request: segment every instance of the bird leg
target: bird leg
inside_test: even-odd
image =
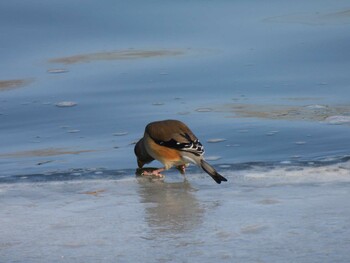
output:
[[[186,166],[187,165],[180,165],[176,167],[183,176],[185,174]]]

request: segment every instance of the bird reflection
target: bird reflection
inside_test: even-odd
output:
[[[201,224],[204,213],[205,210],[199,204],[194,195],[195,190],[188,181],[167,183],[163,181],[151,181],[146,178],[138,178],[139,186],[139,194],[141,198],[141,203],[145,203],[145,211],[146,213],[145,218],[149,226],[153,229],[162,232],[181,233],[193,229]]]

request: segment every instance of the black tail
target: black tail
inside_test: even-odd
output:
[[[201,168],[213,178],[216,182],[216,183],[221,184],[222,181],[227,181],[227,179],[219,174],[211,165],[202,159],[200,165],[201,163]]]

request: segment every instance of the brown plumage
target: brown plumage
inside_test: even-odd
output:
[[[141,168],[146,164],[151,162],[156,159],[162,163],[165,167],[152,172],[149,174],[158,175],[162,171],[170,168],[174,166],[182,173],[185,173],[185,168],[189,163],[193,163],[201,167],[206,172],[219,184],[223,181],[227,181],[227,179],[222,176],[209,164],[205,161],[203,156],[204,152],[204,148],[197,138],[187,126],[187,125],[177,120],[166,120],[149,123],[146,127],[143,138],[139,140],[135,146],[134,150],[137,160],[139,168]]]

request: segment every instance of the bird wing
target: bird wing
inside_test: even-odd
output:
[[[204,152],[204,148],[197,138],[189,128],[183,123],[179,121],[175,120],[167,120],[163,121],[153,122],[146,126],[146,131],[151,138],[159,145],[175,149],[182,151],[189,152],[197,156],[201,156]]]

